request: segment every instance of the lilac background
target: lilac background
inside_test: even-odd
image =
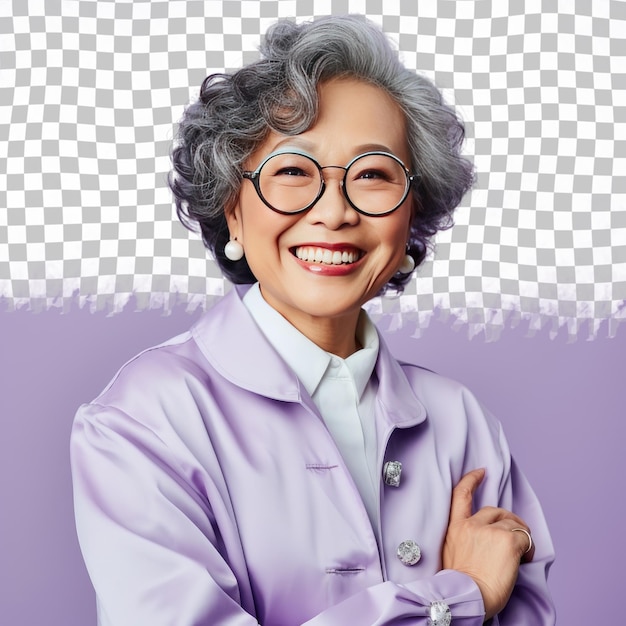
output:
[[[485,343],[480,336],[468,342],[465,327],[455,332],[449,324],[435,320],[421,338],[415,340],[406,329],[388,336],[395,354],[464,381],[504,423],[512,448],[542,500],[558,553],[551,580],[561,626],[586,626],[597,615],[619,615],[619,600],[623,585],[623,558],[626,553],[626,533],[623,528],[626,423],[623,419],[625,398],[624,360],[626,333],[622,324],[613,340],[600,331],[598,340],[567,343],[564,331],[552,341],[545,330],[530,338],[523,326],[505,330],[499,342]],[[78,550],[73,523],[68,448],[71,421],[78,404],[95,396],[125,360],[141,349],[186,329],[196,317],[179,309],[166,318],[156,311],[133,312],[129,308],[113,318],[76,309],[65,315],[53,310],[37,314],[24,311],[0,313],[0,494],[0,623],[10,626],[87,626],[95,624],[94,596]]]

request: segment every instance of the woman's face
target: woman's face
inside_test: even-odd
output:
[[[341,191],[340,183],[344,169],[323,169],[326,191],[310,210],[294,215],[283,215],[270,210],[258,196],[252,183],[244,179],[237,204],[227,216],[230,234],[243,245],[249,266],[259,282],[266,301],[298,328],[316,318],[342,318],[355,321],[362,304],[374,296],[397,270],[404,256],[412,210],[410,197],[393,213],[383,216],[369,216],[361,214],[352,208]],[[397,156],[407,165],[410,161],[404,116],[398,106],[381,88],[353,79],[336,79],[320,86],[320,105],[318,120],[309,130],[295,137],[272,132],[246,164],[246,169],[254,171],[271,152],[292,148],[312,156],[322,167],[332,165],[346,166],[356,155],[373,150],[381,150]],[[324,261],[335,252],[346,253],[341,264]],[[316,256],[323,261],[308,260]]]

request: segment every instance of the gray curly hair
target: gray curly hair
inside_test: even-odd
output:
[[[265,139],[270,130],[289,135],[301,134],[314,124],[318,108],[318,84],[331,79],[345,77],[357,78],[383,88],[399,106],[405,115],[411,162],[407,167],[420,175],[418,184],[411,186],[414,205],[408,252],[418,265],[424,260],[432,237],[438,230],[451,226],[453,212],[474,182],[473,165],[460,154],[465,133],[463,124],[453,109],[443,102],[442,95],[430,80],[404,67],[386,36],[378,27],[361,16],[327,16],[301,25],[282,19],[269,28],[260,49],[261,58],[231,74],[210,74],[202,84],[198,100],[187,107],[181,120],[172,156],[173,168],[169,178],[179,218],[186,227],[193,229],[199,226],[205,245],[212,253],[226,277],[235,283],[250,283],[256,280],[244,258],[233,262],[224,257],[224,247],[230,237],[224,213],[234,206],[241,187],[244,164]],[[395,274],[386,286],[401,291],[411,274]]]

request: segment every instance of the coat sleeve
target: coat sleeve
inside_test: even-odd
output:
[[[484,621],[484,609],[481,595],[476,585],[468,576],[452,570],[443,570],[434,576],[403,585],[399,585],[388,581],[369,588],[324,611],[314,618],[306,622],[306,626],[336,626],[348,624],[356,626],[394,626],[404,624],[415,626],[434,626],[446,622],[430,620],[431,605],[439,600],[449,607],[454,625],[471,626],[481,626]]]
[[[219,530],[220,510],[210,507],[199,486],[193,484],[193,472],[184,466],[187,460],[176,455],[153,430],[117,408],[90,404],[80,408],[75,418],[70,444],[76,525],[82,553],[96,593],[99,626],[206,626],[223,623],[229,626],[246,626],[258,623],[241,606],[247,599],[224,555],[224,539]]]
[[[246,576],[243,553],[234,548],[236,538],[224,536],[230,524],[219,521],[233,518],[218,485],[199,488],[188,465],[189,460],[174,452],[154,431],[117,408],[89,404],[80,409],[75,420],[71,441],[71,457],[77,530],[84,558],[96,592],[99,626],[247,626],[256,624],[254,598]],[[456,625],[479,626],[483,621],[483,603],[477,587],[470,578],[457,572],[445,571],[432,577],[405,585],[383,582],[363,590],[334,606],[320,607],[320,613],[305,623],[309,626],[379,626],[408,623],[418,626],[427,626],[430,603],[439,599],[449,604]]]
[[[508,445],[500,425],[499,429],[500,447],[505,459],[505,471],[501,481],[500,494],[498,505],[513,512],[523,519],[531,530],[535,551],[533,561],[521,564],[517,581],[510,599],[506,606],[491,622],[491,626],[523,626],[529,624],[540,626],[553,626],[556,621],[555,610],[547,583],[549,570],[554,560],[554,550],[548,527],[540,504],[534,492],[523,474],[510,454]]]

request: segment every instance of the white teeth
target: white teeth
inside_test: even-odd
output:
[[[355,251],[333,251],[324,248],[307,246],[304,246],[295,248],[295,254],[301,261],[320,263],[331,265],[340,265],[346,263],[352,263],[359,259],[359,253]]]

